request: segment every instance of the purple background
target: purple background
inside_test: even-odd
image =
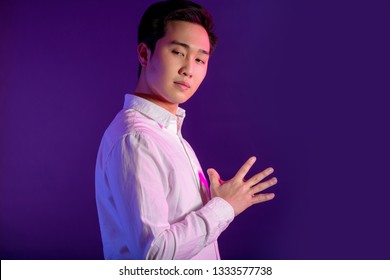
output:
[[[213,13],[220,41],[210,63],[208,76],[196,95],[183,107],[188,111],[183,134],[194,147],[204,168],[215,167],[224,179],[229,179],[249,156],[256,155],[259,160],[250,174],[272,165],[280,182],[274,189],[277,196],[274,201],[252,207],[238,217],[220,237],[221,256],[226,259],[390,259],[390,243],[389,124],[389,4],[384,1],[367,1],[366,5],[355,1],[264,1],[203,1],[198,1]],[[2,1],[0,5],[0,208],[0,259],[102,259],[102,250],[94,194],[94,172],[96,155],[102,133],[122,106],[124,94],[135,88],[138,65],[136,57],[136,29],[142,13],[153,1]]]

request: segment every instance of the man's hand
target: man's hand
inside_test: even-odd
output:
[[[252,205],[267,201],[273,199],[275,195],[271,193],[258,194],[262,191],[276,184],[278,180],[274,177],[262,183],[263,179],[273,173],[273,168],[268,168],[252,177],[248,180],[243,179],[245,176],[256,161],[256,157],[250,157],[231,180],[227,181],[222,181],[216,170],[211,168],[207,170],[210,182],[211,196],[214,197],[220,197],[227,201],[233,208],[236,216]]]

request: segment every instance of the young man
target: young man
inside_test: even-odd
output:
[[[263,179],[274,171],[269,168],[247,180],[243,179],[255,161],[254,156],[248,160],[230,181],[221,181],[216,170],[209,168],[210,189],[194,152],[181,135],[181,128],[185,113],[178,105],[185,102],[194,94],[206,75],[210,55],[215,45],[216,39],[212,29],[211,17],[205,9],[198,5],[189,1],[170,1],[158,2],[147,9],[140,23],[138,33],[138,56],[140,64],[140,74],[134,95],[126,95],[124,107],[109,126],[103,137],[98,155],[96,170],[96,195],[105,259],[220,259],[217,238],[233,219],[237,215],[252,205],[272,199],[275,195],[258,193],[277,183],[275,178],[263,182]]]

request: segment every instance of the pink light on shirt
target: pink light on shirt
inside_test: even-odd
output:
[[[208,183],[208,182],[204,175],[202,171],[198,171],[198,174],[201,186],[203,186],[207,191],[209,197],[211,197],[210,189]]]

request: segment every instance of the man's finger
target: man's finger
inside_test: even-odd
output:
[[[220,177],[218,173],[215,169],[211,168],[207,170],[207,173],[210,181],[210,185],[213,186],[219,186],[220,184]]]
[[[252,200],[252,204],[256,204],[271,200],[275,197],[275,194],[273,193],[269,193],[265,194],[260,194],[253,196]]]
[[[234,177],[232,178],[243,182],[244,178],[249,171],[251,167],[252,167],[256,160],[256,157],[252,156],[254,157],[250,157],[238,171]]]
[[[273,173],[274,171],[275,170],[271,167],[270,167],[255,175],[245,182],[248,187],[251,187],[258,184],[260,182],[266,177]]]
[[[264,182],[260,183],[256,185],[250,189],[250,194],[255,195],[255,194],[260,192],[276,184],[277,184],[277,178],[275,177],[271,178],[271,179]]]

